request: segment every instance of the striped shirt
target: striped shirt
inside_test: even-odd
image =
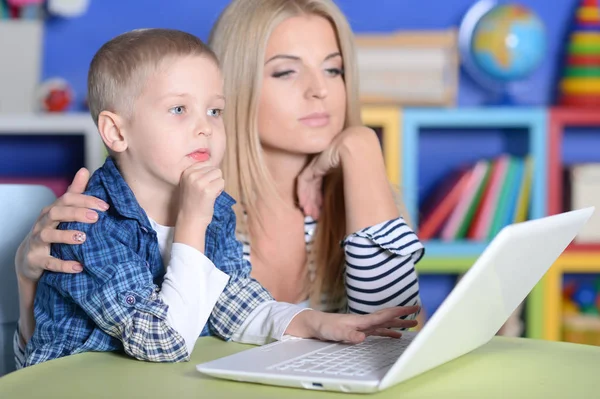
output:
[[[363,229],[348,236],[341,243],[345,253],[345,265],[346,301],[338,307],[351,313],[364,314],[371,313],[381,309],[393,306],[401,306],[420,305],[419,288],[415,265],[423,256],[424,248],[414,232],[401,217]],[[306,217],[304,223],[305,239],[307,254],[311,251],[317,222],[310,217]],[[249,262],[251,257],[251,247],[249,237],[238,232],[238,239],[243,243],[243,255]],[[309,278],[313,281],[317,272],[313,261],[308,266]]]

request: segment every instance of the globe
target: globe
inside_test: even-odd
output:
[[[498,5],[495,1],[483,0],[473,6],[465,16],[460,29],[460,43],[463,62],[474,78],[485,85],[499,87],[509,82],[523,79],[527,77],[539,67],[545,55],[546,47],[546,34],[544,26],[540,19],[530,9],[518,4],[504,4]]]

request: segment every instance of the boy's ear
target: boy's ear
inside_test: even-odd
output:
[[[128,145],[125,134],[124,135],[125,124],[123,118],[116,114],[108,111],[102,111],[98,117],[98,128],[102,139],[108,148],[117,153],[123,152],[127,149]]]

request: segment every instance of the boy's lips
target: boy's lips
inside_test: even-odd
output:
[[[208,149],[199,149],[187,155],[189,157],[198,162],[205,162],[209,160],[210,158],[210,150]]]

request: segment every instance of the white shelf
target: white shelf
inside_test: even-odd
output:
[[[67,113],[63,114],[14,114],[0,115],[0,135],[5,134],[57,135],[84,135],[84,148],[85,167],[92,172],[101,166],[104,161],[104,146],[97,129],[90,115],[86,113]]]

